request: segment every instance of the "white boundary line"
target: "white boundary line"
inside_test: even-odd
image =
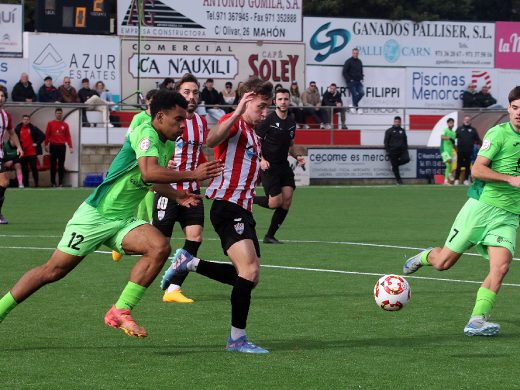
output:
[[[384,248],[397,249],[414,250],[421,251],[427,248],[383,244],[367,243],[360,242],[338,241],[305,240],[283,240],[284,242],[291,243],[305,243],[316,244],[339,245],[361,246],[370,247]],[[42,235],[38,236],[30,235],[16,235],[0,234],[0,238],[4,237],[7,238],[11,237],[14,238],[61,238],[61,236],[53,235]],[[480,257],[480,255],[476,253],[471,253],[465,252],[463,255]],[[203,240],[210,241],[219,241],[219,238],[206,238]],[[173,237],[172,240],[184,240],[184,238],[178,237],[180,238]],[[512,261],[520,261],[520,258],[513,258]],[[14,249],[21,249],[19,248],[11,248]],[[9,249],[7,246],[5,249]]]
[[[267,268],[313,272],[331,273],[340,274],[351,275],[374,276],[380,277],[383,274],[379,273],[363,272],[314,268],[310,268],[294,266],[273,265],[263,264],[260,267]],[[439,281],[457,283],[479,284],[483,283],[480,281],[456,279],[440,278],[429,277],[413,276],[408,275],[406,278],[411,279],[424,280]],[[52,251],[56,248],[35,247],[5,246],[0,246],[0,249],[10,249],[33,250],[47,250]],[[520,287],[520,284],[512,283],[503,283],[502,286],[516,287]],[[111,251],[101,251],[99,250],[94,253],[103,254],[111,254]],[[218,263],[225,263],[229,264],[229,262],[211,260]]]

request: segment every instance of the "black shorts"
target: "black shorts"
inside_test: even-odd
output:
[[[264,191],[267,196],[275,196],[279,195],[282,191],[282,187],[290,186],[294,189],[295,188],[294,173],[289,164],[271,164],[269,169],[265,171],[260,170],[261,181]]]
[[[181,206],[176,202],[156,193],[154,197],[154,202],[152,216],[152,225],[158,229],[167,237],[172,237],[173,228],[176,221],[180,223],[182,230],[187,226],[197,225],[204,226],[204,206],[202,200],[200,202],[197,206],[187,207]],[[193,193],[200,193],[200,191],[196,191]]]
[[[210,218],[216,232],[220,238],[222,247],[226,256],[228,250],[234,243],[247,239],[252,239],[258,257],[260,258],[260,248],[255,228],[256,223],[251,212],[248,211],[234,203],[220,200],[214,200],[210,212]]]
[[[7,170],[6,166],[5,168],[5,163],[6,161],[2,158],[0,158],[0,173],[6,172]]]

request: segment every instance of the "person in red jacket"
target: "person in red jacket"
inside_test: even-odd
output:
[[[45,150],[49,152],[51,157],[51,166],[50,170],[51,178],[51,183],[53,187],[56,187],[56,164],[58,164],[58,186],[63,187],[64,167],[66,152],[66,146],[68,143],[70,153],[73,153],[73,149],[69,126],[63,119],[63,110],[60,108],[56,108],[55,113],[55,120],[50,121],[47,125],[45,136]]]

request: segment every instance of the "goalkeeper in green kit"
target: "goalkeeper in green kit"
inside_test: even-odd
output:
[[[145,221],[134,218],[135,210],[152,186],[159,193],[187,207],[198,204],[200,197],[187,192],[174,190],[169,183],[191,180],[202,180],[220,175],[222,171],[222,164],[218,161],[201,164],[195,171],[178,171],[166,168],[175,147],[174,140],[182,134],[188,102],[177,92],[166,90],[157,93],[151,104],[151,123],[145,123],[133,130],[112,163],[105,179],[77,210],[67,225],[57,248],[46,263],[27,272],[0,301],[0,323],[9,312],[44,285],[57,281],[65,276],[81,262],[84,257],[105,245],[122,253],[142,255],[131,271],[129,280],[120,297],[104,317],[106,325],[123,330],[128,336],[147,337],[147,331],[136,323],[130,312],[140,300],[163,266],[171,251],[169,242],[160,231]]]
[[[448,128],[446,128],[441,136],[441,146],[440,150],[442,159],[446,167],[445,172],[444,185],[450,185],[449,182],[452,170],[454,157],[454,143],[456,138],[456,134],[453,130],[454,124],[454,119],[450,118],[447,121]]]
[[[474,246],[483,257],[489,260],[489,272],[477,293],[476,302],[469,321],[463,331],[468,336],[494,336],[500,332],[500,325],[489,321],[490,314],[495,303],[497,294],[508,271],[515,249],[520,209],[520,85],[509,92],[509,122],[500,124],[488,130],[472,170],[473,177],[477,179],[468,192],[469,198],[457,216],[443,248],[430,248],[408,259],[403,266],[403,273],[410,274],[415,272],[421,267],[430,265],[440,271],[450,269],[465,251]]]

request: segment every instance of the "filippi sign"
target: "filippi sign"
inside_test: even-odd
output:
[[[359,49],[361,59],[365,65],[410,66],[477,67],[494,67],[494,23],[431,22],[423,22],[357,19],[304,18],[304,40],[308,45],[306,64],[342,65],[350,55],[353,48]]]

